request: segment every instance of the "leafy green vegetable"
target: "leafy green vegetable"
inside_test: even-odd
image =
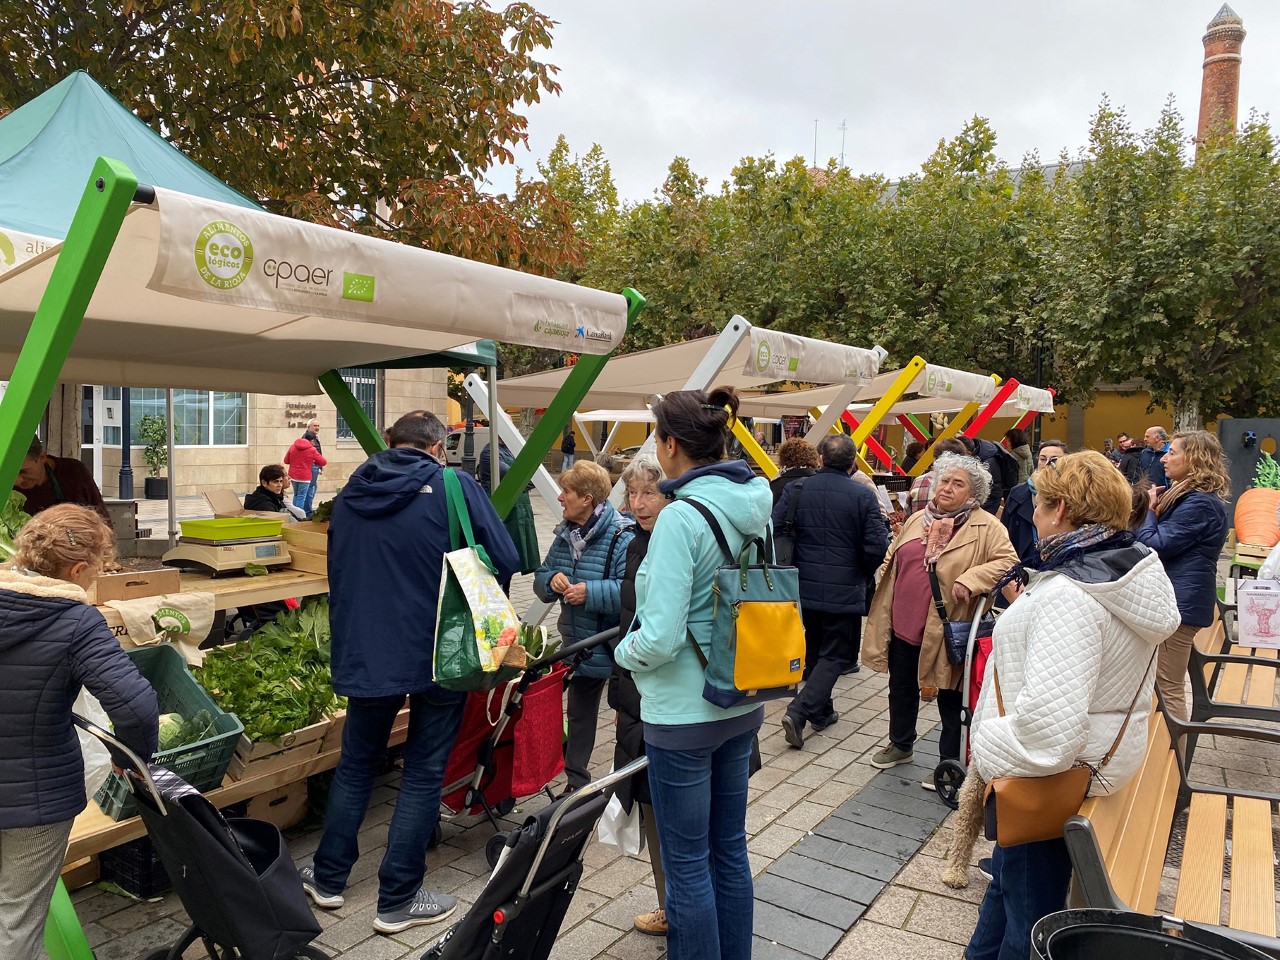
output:
[[[330,520],[334,503],[333,499],[323,502],[316,506],[310,519],[314,522],[326,522]]]
[[[9,494],[8,499],[0,510],[0,557],[11,556],[15,553],[13,542],[20,528],[31,518],[23,509],[26,501],[26,495],[17,490],[12,490]]]
[[[179,713],[168,713],[160,715],[159,724],[158,753],[168,751],[199,742],[215,733],[213,717],[208,710],[201,710],[188,720]]]
[[[1280,489],[1280,466],[1269,454],[1264,451],[1257,463],[1255,477],[1253,483],[1255,487],[1266,489]]]
[[[331,687],[328,604],[324,598],[317,598],[294,610],[284,612],[240,643],[215,648],[208,653],[203,666],[193,672],[221,709],[236,714],[244,725],[246,735],[251,741],[270,740],[277,742],[283,735],[314,723],[345,704],[345,699],[336,696]]]
[[[163,751],[171,749],[181,744],[186,723],[180,713],[167,713],[161,715],[159,719],[158,750]]]
[[[269,572],[266,566],[256,563],[250,562],[245,564],[243,571],[247,576],[261,576],[265,575]]]

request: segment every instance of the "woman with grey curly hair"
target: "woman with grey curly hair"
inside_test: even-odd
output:
[[[872,670],[889,673],[890,742],[872,758],[872,766],[883,769],[912,762],[920,700],[936,699],[942,723],[940,758],[960,759],[961,667],[947,660],[941,619],[936,610],[932,580],[936,579],[948,620],[969,621],[983,597],[1018,559],[1003,525],[980,506],[990,492],[991,476],[976,457],[947,454],[937,458],[931,498],[925,508],[909,515],[889,548],[869,614],[861,661]],[[932,778],[921,784],[932,790]]]

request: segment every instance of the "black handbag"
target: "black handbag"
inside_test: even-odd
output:
[[[973,626],[973,621],[954,621],[949,619],[942,596],[941,587],[934,568],[930,566],[928,571],[935,609],[943,625],[945,650],[949,664],[958,666],[964,663]],[[980,613],[975,641],[992,636],[995,623],[995,618],[989,601],[984,612]]]

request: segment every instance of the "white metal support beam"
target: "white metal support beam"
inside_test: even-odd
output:
[[[815,446],[831,429],[860,391],[863,385],[854,383],[845,385],[821,415],[816,420],[813,426],[804,437],[806,441]]]

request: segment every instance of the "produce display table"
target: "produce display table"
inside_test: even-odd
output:
[[[215,609],[226,610],[245,605],[328,593],[327,576],[284,568],[259,576],[212,576],[206,573],[186,572],[181,573],[181,591],[186,592],[206,592],[215,595]],[[75,820],[65,862],[69,864],[144,835],[145,829],[140,818],[133,817],[117,822],[108,818],[91,799],[88,806]],[[254,797],[335,767],[341,750],[332,749],[264,774],[240,780],[224,779],[223,786],[206,794],[220,807]],[[99,610],[118,637],[127,637],[123,623],[114,609],[100,605]],[[397,745],[404,740],[406,728],[398,725],[393,729],[390,745]]]

